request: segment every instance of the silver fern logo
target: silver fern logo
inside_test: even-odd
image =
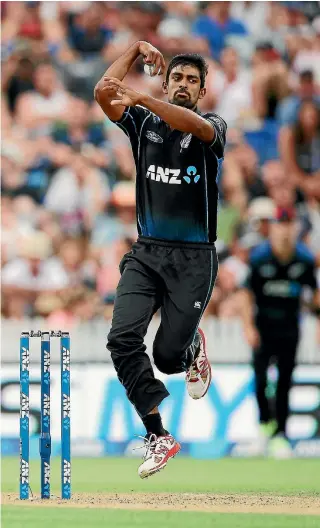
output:
[[[188,134],[188,135],[184,137],[181,141],[180,146],[181,144],[181,150],[183,149],[187,149],[190,143],[192,138],[192,134]]]

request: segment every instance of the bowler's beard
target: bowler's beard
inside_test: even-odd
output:
[[[193,110],[196,106],[196,103],[193,102],[189,99],[185,99],[174,96],[169,102],[171,104]]]

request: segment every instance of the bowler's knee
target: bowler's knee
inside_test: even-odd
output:
[[[169,375],[174,374],[180,372],[175,364],[163,360],[157,357],[154,360],[155,365],[159,371],[165,374]]]
[[[168,375],[182,372],[184,370],[181,366],[181,351],[172,349],[173,348],[169,346],[164,343],[160,344],[155,342],[153,349],[153,356],[155,365],[159,371],[163,373]]]
[[[124,329],[112,329],[108,335],[107,340],[107,348],[111,353],[112,358],[119,356],[117,355],[123,356],[130,355],[145,348],[143,342],[143,338],[136,333],[130,330]]]

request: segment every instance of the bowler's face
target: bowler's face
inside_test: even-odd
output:
[[[199,99],[205,96],[205,89],[200,89],[200,73],[197,68],[190,65],[178,65],[173,68],[170,74],[168,82],[168,99],[170,103],[187,108],[191,109],[195,108]]]

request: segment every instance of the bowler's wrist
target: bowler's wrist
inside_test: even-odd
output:
[[[141,55],[143,55],[143,51],[142,53],[141,48],[143,45],[149,44],[146,41],[140,40],[135,44],[137,44],[138,56]]]
[[[148,94],[142,93],[140,94],[139,95],[139,102],[136,103],[149,109],[148,104],[149,104],[151,99],[152,99]]]

